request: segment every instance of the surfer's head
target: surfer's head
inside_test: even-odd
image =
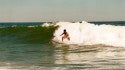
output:
[[[64,29],[64,32],[66,32],[66,29]]]

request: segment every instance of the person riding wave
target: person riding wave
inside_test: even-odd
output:
[[[68,32],[67,33],[66,29],[64,29],[62,34],[60,36],[64,35],[62,38],[62,43],[64,39],[67,38],[70,42],[70,38]]]

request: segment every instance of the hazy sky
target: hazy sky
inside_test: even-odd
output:
[[[81,20],[90,21],[124,21],[125,19],[125,0],[0,0],[0,20],[1,22],[5,21],[20,22],[20,21],[24,22],[28,21],[30,22],[35,21],[83,21]]]

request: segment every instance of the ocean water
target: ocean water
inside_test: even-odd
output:
[[[91,22],[89,23],[84,21],[82,22],[78,22],[74,23],[68,22],[46,23],[42,22],[22,22],[0,23],[0,70],[124,70],[125,68],[125,23],[124,21],[100,22]],[[63,29],[67,29],[67,31],[69,34],[71,39],[69,43],[67,40],[64,40],[63,44],[60,43],[62,43],[60,34],[63,32]]]

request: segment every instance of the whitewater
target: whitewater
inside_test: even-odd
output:
[[[125,26],[121,26],[109,25],[104,24],[100,25],[92,24],[94,23],[89,23],[85,21],[81,21],[83,22],[74,22],[76,23],[68,22],[58,22],[52,25],[57,26],[58,26],[58,29],[56,29],[53,35],[54,36],[53,41],[60,43],[69,44],[85,45],[93,45],[100,44],[114,46],[125,46]],[[64,29],[66,29],[69,34],[70,38],[70,41],[69,41],[66,39],[64,39],[63,43],[62,40],[62,36],[59,35],[62,34]],[[45,23],[45,24],[42,25],[45,26],[49,26],[53,24],[49,24]]]

